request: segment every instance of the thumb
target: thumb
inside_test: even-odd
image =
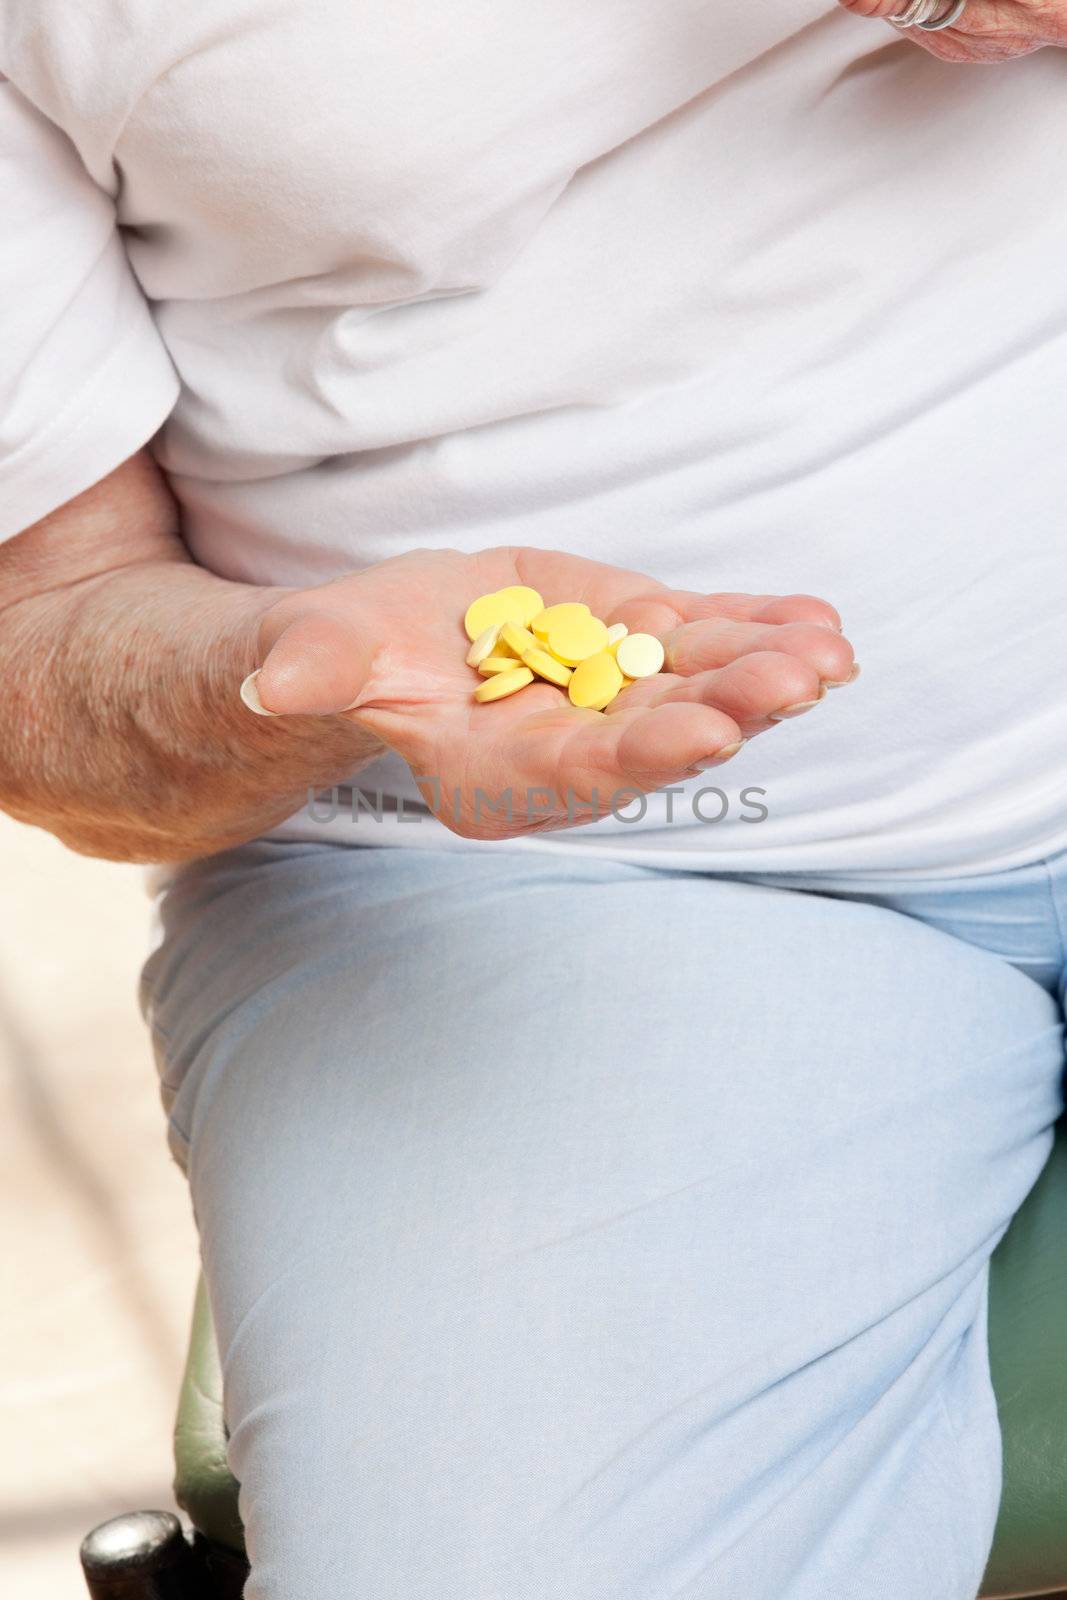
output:
[[[351,619],[320,611],[306,611],[286,619],[268,613],[261,628],[260,645],[267,652],[262,666],[254,676],[253,696],[258,697],[262,710],[270,714],[328,715],[355,708],[370,671],[371,645]]]

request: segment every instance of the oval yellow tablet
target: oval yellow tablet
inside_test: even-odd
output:
[[[526,651],[522,658],[524,663],[539,676],[561,687],[567,687],[572,676],[571,669],[557,660],[544,649],[534,648]]]
[[[554,622],[564,621],[571,618],[591,615],[590,608],[583,603],[564,602],[547,607],[531,620],[528,627],[543,639],[547,639],[550,629]]]
[[[551,626],[548,636],[548,644],[553,654],[566,664],[573,666],[587,658],[605,650],[608,630],[604,623],[591,615],[564,618]]]
[[[505,597],[511,609],[508,619],[518,622],[524,627],[528,627],[533,617],[539,614],[544,608],[544,602],[539,592],[532,587],[521,585],[507,586],[498,592],[500,596]]]
[[[608,627],[607,647],[612,648],[617,645],[620,640],[626,637],[628,633],[628,629],[626,625],[622,623],[616,623]]]
[[[480,702],[494,701],[508,696],[517,692],[533,681],[534,673],[527,667],[517,667],[509,671],[503,671],[489,677],[474,690],[474,698]]]
[[[466,656],[466,663],[471,666],[478,667],[482,661],[491,656],[500,632],[500,624],[493,624],[482,631],[475,639]]]
[[[623,686],[623,675],[613,655],[607,651],[601,651],[582,660],[575,668],[568,686],[568,694],[572,703],[581,707],[603,710],[615,697]]]
[[[653,636],[646,633],[632,633],[620,641],[615,650],[615,658],[622,672],[629,678],[642,678],[654,675],[662,669],[665,658],[664,648],[661,642]]]
[[[464,628],[469,639],[473,641],[479,637],[490,627],[495,626],[500,627],[508,618],[508,602],[500,600],[498,592],[493,592],[479,597],[470,604],[464,616]]]
[[[525,626],[529,619],[543,609],[542,597],[535,590],[522,586],[512,586],[480,596],[472,602],[464,615],[464,628],[469,639],[474,640],[492,625],[500,626],[509,621]]]
[[[505,671],[516,670],[520,664],[517,658],[512,655],[493,655],[484,659],[478,666],[478,672],[484,676],[490,676]]]
[[[524,627],[509,621],[504,624],[500,631],[500,641],[519,657],[523,657],[527,650],[540,647],[540,640],[532,633]]]

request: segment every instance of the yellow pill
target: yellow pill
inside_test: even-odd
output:
[[[500,598],[499,592],[493,592],[475,599],[467,609],[464,618],[464,628],[469,639],[473,641],[480,637],[489,627],[495,626],[499,628],[505,621],[509,620],[510,603]]]
[[[626,637],[628,633],[627,625],[621,623],[617,623],[608,627],[607,647],[612,648],[618,644],[620,640]]]
[[[591,615],[566,618],[552,625],[548,637],[548,644],[553,654],[566,664],[576,665],[585,659],[605,650],[608,630],[603,622]]]
[[[475,639],[466,657],[466,663],[473,667],[478,667],[484,660],[492,655],[500,633],[500,625],[493,624],[482,631]]]
[[[500,639],[517,657],[522,657],[528,649],[540,648],[541,641],[524,627],[512,622],[506,622],[500,630]]]
[[[464,628],[469,639],[474,640],[492,625],[500,626],[509,621],[525,626],[530,619],[543,609],[543,600],[536,590],[522,586],[511,586],[479,597],[468,607],[464,619]]]
[[[560,603],[544,609],[528,623],[529,627],[543,639],[547,639],[550,629],[554,622],[559,622],[578,617],[586,617],[590,615],[590,608],[583,603]]]
[[[524,664],[541,677],[561,687],[567,687],[572,676],[571,669],[560,662],[544,649],[534,648],[526,651],[522,657]]]
[[[607,651],[601,651],[582,660],[575,668],[568,687],[570,701],[577,706],[602,710],[614,699],[623,686],[623,675],[613,655]]]
[[[665,658],[664,648],[661,642],[653,636],[646,633],[634,633],[621,640],[616,647],[615,658],[622,672],[630,678],[642,678],[654,675],[662,669]]]
[[[516,621],[525,627],[529,626],[530,621],[544,609],[544,602],[539,592],[530,586],[516,585],[505,588],[497,592],[502,596],[506,597],[508,602],[514,609],[508,620]]]
[[[493,655],[484,659],[478,666],[478,672],[484,676],[490,676],[505,671],[509,671],[517,669],[519,665],[517,658],[511,655]]]
[[[494,701],[508,696],[517,692],[533,681],[534,673],[526,667],[518,667],[508,671],[503,671],[486,678],[485,682],[475,689],[474,698],[480,702]]]

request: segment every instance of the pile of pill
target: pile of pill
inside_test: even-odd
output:
[[[632,680],[657,674],[664,665],[664,648],[658,639],[646,633],[629,633],[625,624],[608,625],[593,615],[585,603],[563,602],[546,607],[540,594],[530,587],[515,585],[478,597],[467,609],[463,625],[471,646],[465,659],[485,680],[473,693],[478,702],[495,701],[514,694],[539,678],[566,690],[572,704],[603,711]]]

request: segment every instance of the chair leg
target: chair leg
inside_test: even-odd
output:
[[[209,1582],[209,1592],[213,1600],[241,1600],[249,1571],[249,1564],[242,1554],[227,1547],[209,1540],[198,1532],[194,1534],[193,1548]]]
[[[116,1517],[92,1530],[81,1543],[80,1558],[91,1600],[213,1600],[213,1594],[199,1558],[185,1537],[177,1517],[164,1511],[139,1511]]]

